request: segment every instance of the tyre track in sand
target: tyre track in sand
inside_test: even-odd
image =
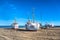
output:
[[[6,36],[0,35],[0,38],[5,38],[7,40],[12,40],[12,39]]]

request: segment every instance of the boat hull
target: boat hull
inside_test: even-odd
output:
[[[40,26],[35,24],[35,25],[30,24],[28,25],[27,23],[26,28],[26,30],[37,30],[41,27]]]

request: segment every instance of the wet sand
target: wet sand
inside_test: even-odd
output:
[[[56,28],[46,29],[40,29],[37,31],[32,31],[20,30],[16,30],[8,29],[0,28],[0,40],[60,40],[60,28]]]

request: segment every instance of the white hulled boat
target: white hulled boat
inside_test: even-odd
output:
[[[54,26],[55,25],[51,24],[46,23],[45,26],[47,28],[53,28]]]
[[[18,22],[17,24],[16,20],[15,18],[14,23],[12,23],[13,30],[14,29],[18,29],[19,27]]]
[[[40,23],[35,22],[34,19],[34,12],[31,14],[33,14],[32,17],[33,15],[33,19],[32,23],[29,19],[28,21],[25,25],[27,30],[38,30],[40,27]]]
[[[26,25],[25,25],[27,30],[38,30],[40,28],[40,24],[38,23],[37,23],[33,22],[35,23],[31,22],[28,21]]]

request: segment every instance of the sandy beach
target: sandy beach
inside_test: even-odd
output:
[[[60,28],[56,28],[46,29],[40,29],[37,31],[29,31],[19,30],[15,31],[17,30],[8,29],[0,28],[0,40],[60,40]]]

